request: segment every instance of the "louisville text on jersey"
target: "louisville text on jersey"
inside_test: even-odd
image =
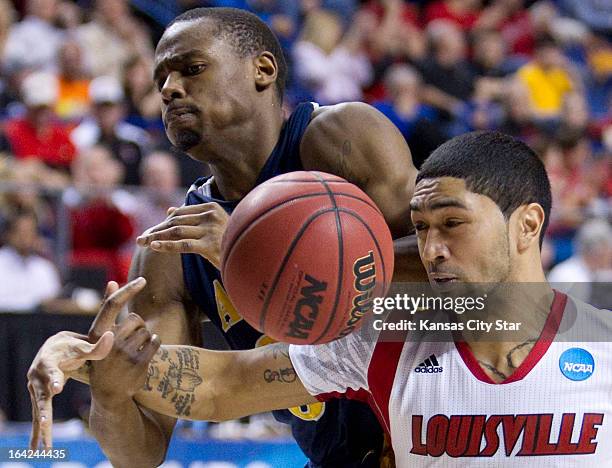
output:
[[[582,455],[595,453],[598,443],[596,439],[599,428],[603,423],[604,413],[585,413],[580,422],[575,413],[563,413],[558,430],[553,431],[553,414],[486,415],[456,415],[448,416],[440,414],[433,416],[423,425],[423,415],[412,415],[412,454],[436,457],[447,455],[451,457],[494,457],[501,449],[507,456]],[[581,429],[578,440],[571,441],[575,423]]]

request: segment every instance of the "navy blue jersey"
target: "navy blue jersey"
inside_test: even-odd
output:
[[[369,407],[363,403],[349,400],[335,400],[325,403],[320,403],[274,412],[276,419],[291,425],[293,435],[303,451],[310,460],[309,467],[338,467],[379,466],[378,459],[383,441],[382,429]],[[182,263],[186,287],[194,300],[217,328],[221,331],[230,347],[236,350],[251,349],[274,341],[256,330],[243,320],[232,305],[223,287],[219,271],[202,256],[194,254],[182,254]],[[315,106],[309,102],[299,105],[283,126],[278,142],[258,176],[256,184],[260,184],[277,175],[303,169],[299,150],[301,140]],[[211,192],[211,177],[197,179],[186,196],[186,206],[216,201],[230,214],[238,202],[214,198]]]

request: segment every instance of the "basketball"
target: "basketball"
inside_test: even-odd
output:
[[[393,274],[394,258],[392,237],[382,214],[371,199],[359,188],[339,177],[325,173],[300,171],[277,176],[258,186],[239,203],[230,218],[222,242],[221,272],[225,288],[239,314],[253,327],[275,340],[295,344],[316,344],[328,342],[346,335],[360,327],[365,316],[370,313],[374,298],[385,294]]]

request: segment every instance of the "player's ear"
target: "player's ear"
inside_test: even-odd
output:
[[[537,203],[530,203],[530,204],[519,207],[516,214],[517,216],[518,227],[517,238],[517,249],[520,254],[534,245],[539,245],[540,234],[545,220],[545,214],[541,205]]]
[[[255,73],[255,81],[257,89],[261,90],[265,89],[276,82],[278,70],[276,59],[273,54],[267,51],[264,51],[255,58],[254,63],[256,68]]]

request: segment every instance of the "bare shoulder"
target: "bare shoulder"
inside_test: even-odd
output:
[[[416,173],[409,148],[404,138],[395,125],[369,104],[354,102],[322,107],[315,110],[302,139],[300,147],[300,156],[304,170],[317,170],[338,175],[357,185],[374,200],[383,213],[395,236],[400,237],[409,234],[409,202],[412,195]]]
[[[363,178],[371,173],[373,167],[383,169],[392,165],[395,173],[398,168],[403,174],[412,176],[415,171],[408,146],[398,129],[383,114],[368,104],[356,102],[321,107],[315,110],[303,137],[300,148],[302,162],[305,169],[322,170],[342,176],[355,183],[364,182]]]

